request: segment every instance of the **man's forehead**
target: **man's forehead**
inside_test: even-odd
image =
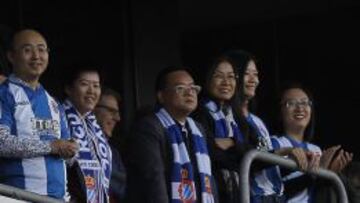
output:
[[[30,44],[39,45],[45,45],[47,44],[46,41],[43,36],[39,33],[35,31],[31,30],[25,30],[16,34],[14,38],[14,45],[19,46]]]
[[[107,102],[116,102],[117,104],[117,100],[116,97],[115,97],[112,95],[102,95],[100,99],[100,101]]]
[[[96,83],[100,83],[100,80],[96,78],[91,78],[79,77],[78,80],[80,82]]]
[[[194,83],[194,81],[190,74],[188,72],[180,70],[181,71],[177,71],[170,73],[167,77],[167,84],[171,85],[184,84],[189,84]]]

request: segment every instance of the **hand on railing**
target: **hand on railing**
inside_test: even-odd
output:
[[[305,171],[308,169],[308,156],[306,152],[301,148],[292,148],[289,155],[289,158],[295,161],[297,164],[300,170]]]
[[[306,151],[308,162],[308,166],[307,170],[309,171],[313,171],[314,172],[319,170],[320,166],[320,153],[312,152],[308,151],[307,153]]]

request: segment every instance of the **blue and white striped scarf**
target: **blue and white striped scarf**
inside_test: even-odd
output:
[[[90,112],[85,117],[81,117],[70,101],[66,101],[64,104],[65,111],[68,121],[71,137],[74,138],[80,147],[79,151],[75,158],[75,160],[79,165],[85,181],[87,199],[87,203],[105,203],[109,202],[109,197],[108,195],[111,171],[112,155],[110,147],[99,125],[98,125],[94,114]]]
[[[215,122],[215,130],[214,134],[215,138],[234,138],[238,143],[242,143],[244,140],[243,134],[241,132],[233,116],[232,109],[229,105],[226,110],[228,111],[228,115],[226,117],[223,112],[217,105],[214,101],[210,100],[205,100],[204,105],[214,120]]]
[[[173,165],[171,173],[171,203],[193,203],[197,202],[196,191],[194,180],[194,175],[193,171],[194,169],[191,163],[189,154],[183,141],[180,127],[175,122],[164,108],[161,108],[156,114],[162,125],[162,126],[166,128],[167,134],[172,147],[174,160],[173,161]],[[192,136],[192,140],[194,152],[195,152],[199,175],[201,183],[201,195],[202,203],[214,203],[214,197],[212,193],[212,184],[211,165],[205,141],[200,131],[192,119],[189,116],[186,120],[191,130],[190,136]]]

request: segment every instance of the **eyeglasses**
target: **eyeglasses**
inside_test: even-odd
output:
[[[284,102],[283,103],[284,106],[285,104],[286,108],[290,108],[301,107],[303,108],[308,107],[312,107],[313,104],[311,100],[288,100]]]
[[[165,89],[170,89],[175,91],[176,94],[181,94],[181,95],[185,94],[185,93],[190,91],[192,93],[198,94],[201,90],[201,86],[197,85],[178,85],[171,87]]]
[[[120,113],[118,109],[104,105],[100,104],[96,105],[96,108],[102,108],[106,110],[115,117],[119,117],[120,115]]]

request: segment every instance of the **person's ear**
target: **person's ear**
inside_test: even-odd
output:
[[[14,53],[12,51],[8,51],[7,53],[7,57],[11,64],[13,64],[15,60],[14,59]]]
[[[67,96],[71,95],[71,91],[72,92],[70,87],[67,85],[65,87],[65,92]]]
[[[164,102],[164,95],[162,94],[165,94],[161,91],[158,91],[157,94],[157,99],[160,104],[163,104]]]

